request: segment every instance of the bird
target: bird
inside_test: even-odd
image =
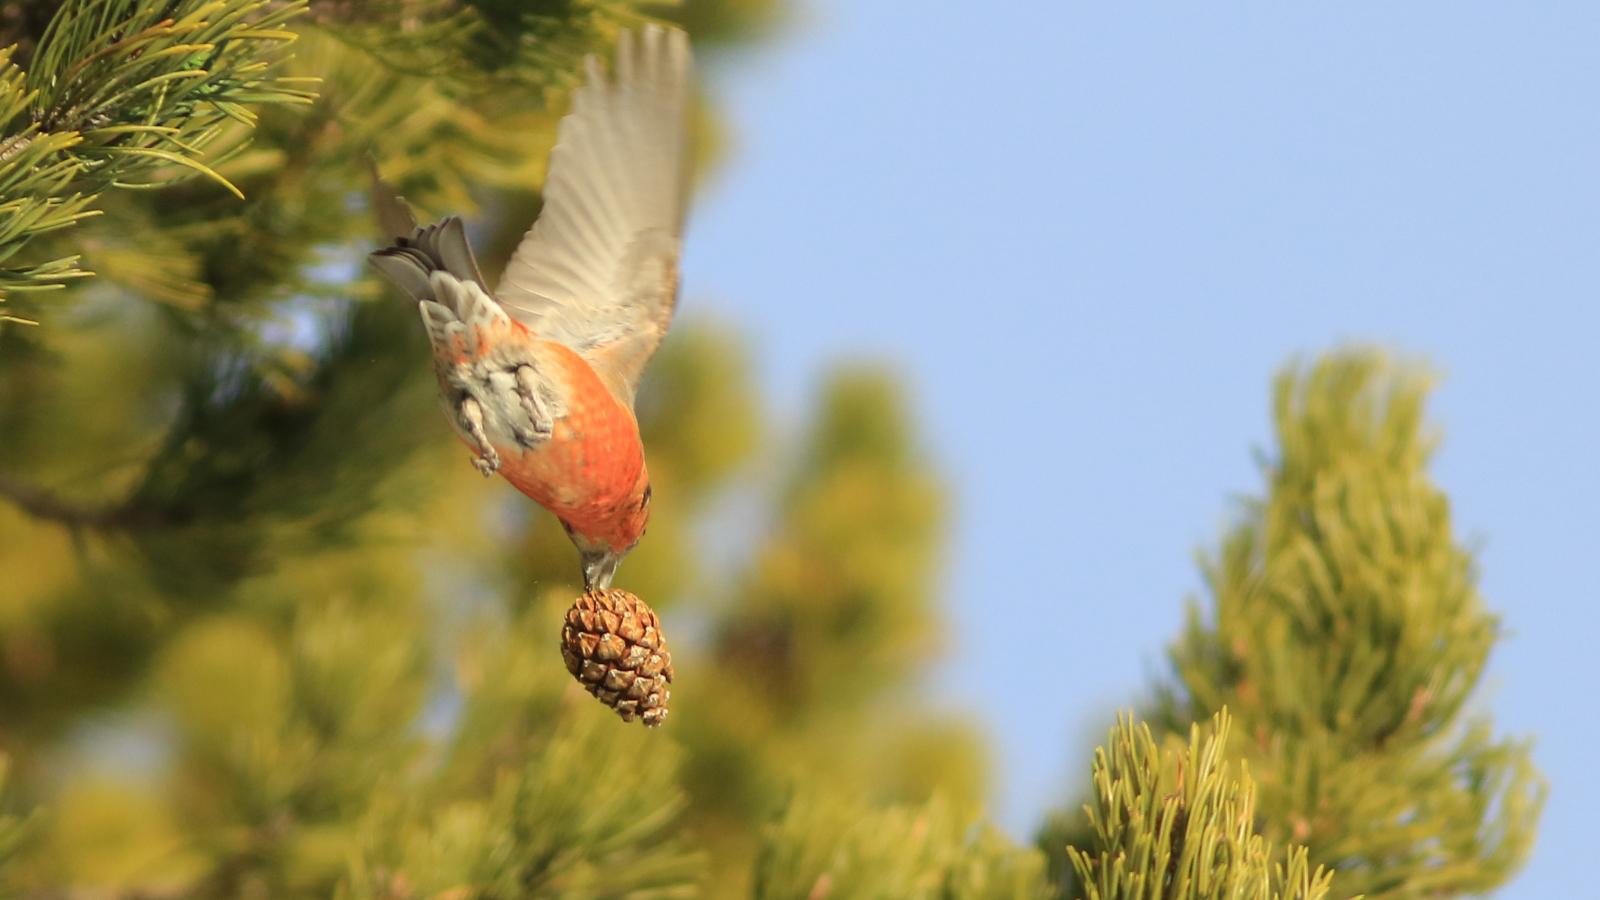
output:
[[[619,34],[610,78],[593,53],[584,59],[585,83],[574,91],[549,158],[541,212],[517,247],[492,292],[483,278],[458,216],[419,228],[409,206],[374,170],[372,203],[386,246],[369,255],[370,264],[416,303],[431,345],[440,396],[447,418],[485,476],[497,474],[557,517],[578,551],[586,591],[608,590],[621,561],[642,537],[649,519],[652,490],[634,407],[639,378],[668,330],[677,304],[680,248],[689,190],[689,99],[694,64],[686,35],[679,29],[651,24]]]

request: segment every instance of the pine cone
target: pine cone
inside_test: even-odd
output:
[[[666,715],[673,670],[657,615],[646,603],[631,593],[616,588],[586,591],[566,613],[562,637],[562,656],[567,668],[591,694],[616,710],[626,723],[638,715],[646,727],[658,726]]]

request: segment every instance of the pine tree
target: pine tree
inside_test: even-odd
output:
[[[1223,756],[1232,722],[1224,710],[1210,720],[1207,737],[1194,725],[1184,752],[1161,752],[1148,727],[1134,725],[1132,719],[1119,719],[1107,747],[1097,750],[1094,766],[1094,803],[1086,809],[1093,836],[1092,850],[1066,850],[1078,881],[1089,900],[1117,900],[1229,898],[1240,900],[1320,900],[1327,894],[1333,873],[1311,868],[1304,847],[1286,847],[1284,862],[1274,865],[1271,844],[1255,833],[1255,785],[1246,771],[1234,776]]]
[[[1330,896],[1391,900],[1478,895],[1504,883],[1528,857],[1544,792],[1526,742],[1494,738],[1486,712],[1472,712],[1474,693],[1500,626],[1477,591],[1475,563],[1452,532],[1448,500],[1425,471],[1438,438],[1424,426],[1428,375],[1371,350],[1353,349],[1325,355],[1309,365],[1291,364],[1277,377],[1274,398],[1278,454],[1264,465],[1267,496],[1246,504],[1243,514],[1203,566],[1212,605],[1207,616],[1191,601],[1186,628],[1170,652],[1174,677],[1158,686],[1152,717],[1160,734],[1180,733],[1226,708],[1236,722],[1228,753],[1248,763],[1259,787],[1256,814],[1262,833],[1280,847],[1292,842],[1308,849],[1311,862],[1337,872]],[[1062,813],[1040,839],[1048,850],[1085,842],[1081,820]]]

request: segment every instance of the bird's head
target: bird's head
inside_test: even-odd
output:
[[[604,516],[582,523],[562,521],[566,531],[580,553],[586,589],[602,589],[609,588],[619,564],[645,532],[649,516],[652,490],[647,475],[641,474],[639,482],[628,498]]]

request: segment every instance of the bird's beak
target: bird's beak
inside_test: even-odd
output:
[[[610,587],[616,571],[627,551],[616,552],[603,545],[595,548],[580,548],[586,590],[604,590]]]

